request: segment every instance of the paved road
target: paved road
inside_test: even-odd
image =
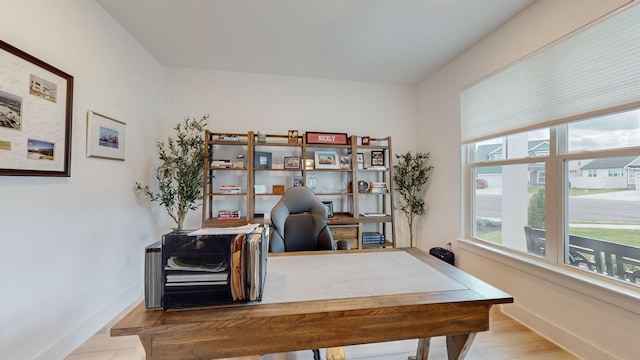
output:
[[[640,191],[622,191],[618,192],[591,195],[575,196],[570,197],[569,206],[569,211],[570,221],[596,221],[619,222],[640,222]],[[494,191],[486,191],[488,192],[477,191],[477,204],[476,211],[478,216],[497,218],[502,218],[501,214],[502,196]]]

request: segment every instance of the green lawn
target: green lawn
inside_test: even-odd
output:
[[[635,247],[640,247],[640,230],[634,229],[613,229],[591,228],[576,228],[572,227],[570,230],[570,234],[596,239],[603,240]],[[480,239],[501,245],[501,237],[502,233],[498,229],[498,231],[487,232],[479,236]]]

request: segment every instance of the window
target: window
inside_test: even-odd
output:
[[[464,235],[550,264],[569,265],[588,274],[640,285],[640,101],[640,7],[635,3],[606,17],[463,90],[461,96],[461,128],[465,169],[464,174],[469,193]],[[487,187],[472,186],[472,181],[479,178],[487,180]]]
[[[567,264],[591,273],[640,285],[640,183],[636,182],[640,175],[640,146],[629,146],[629,142],[619,141],[617,146],[607,141],[606,137],[621,130],[632,133],[640,130],[640,110],[632,109],[624,114],[635,116],[635,126],[607,120],[612,116],[606,113],[596,119],[560,124],[547,128],[517,133],[466,145],[471,160],[468,164],[471,178],[489,180],[487,188],[475,186],[472,190],[471,233],[473,238],[543,259],[548,262]],[[486,156],[488,149],[506,148],[507,160],[491,160]],[[548,157],[531,150],[541,144],[557,144],[556,149],[548,147]],[[547,217],[548,213],[557,213],[557,228],[547,229]],[[555,247],[559,242],[564,251],[552,257],[546,251],[549,246]],[[555,182],[546,182],[549,169],[561,169]],[[553,204],[560,204],[554,210]]]

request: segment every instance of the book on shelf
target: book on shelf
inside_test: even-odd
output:
[[[387,214],[383,213],[371,213],[365,212],[360,214],[361,216],[370,217],[383,217],[388,216]]]
[[[241,215],[241,211],[239,210],[222,210],[218,211],[218,220],[236,220],[240,219]]]
[[[241,192],[241,186],[239,185],[221,185],[220,188],[220,193],[223,194],[240,194]]]
[[[384,235],[378,232],[363,232],[362,235],[363,244],[383,244],[385,239],[384,240]]]
[[[221,159],[215,159],[211,161],[211,167],[216,168],[231,168],[232,166],[233,165],[231,160]]]

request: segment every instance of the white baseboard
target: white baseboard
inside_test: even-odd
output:
[[[62,359],[71,353],[82,344],[138,299],[141,299],[142,293],[142,284],[138,283],[130,288],[112,302],[101,309],[92,316],[64,335],[60,339],[38,354],[33,358],[39,360]]]
[[[508,306],[502,306],[501,311],[515,321],[525,326],[536,333],[570,353],[579,358],[584,359],[616,360],[617,358],[597,347],[562,328],[559,327],[515,304],[511,304]]]

